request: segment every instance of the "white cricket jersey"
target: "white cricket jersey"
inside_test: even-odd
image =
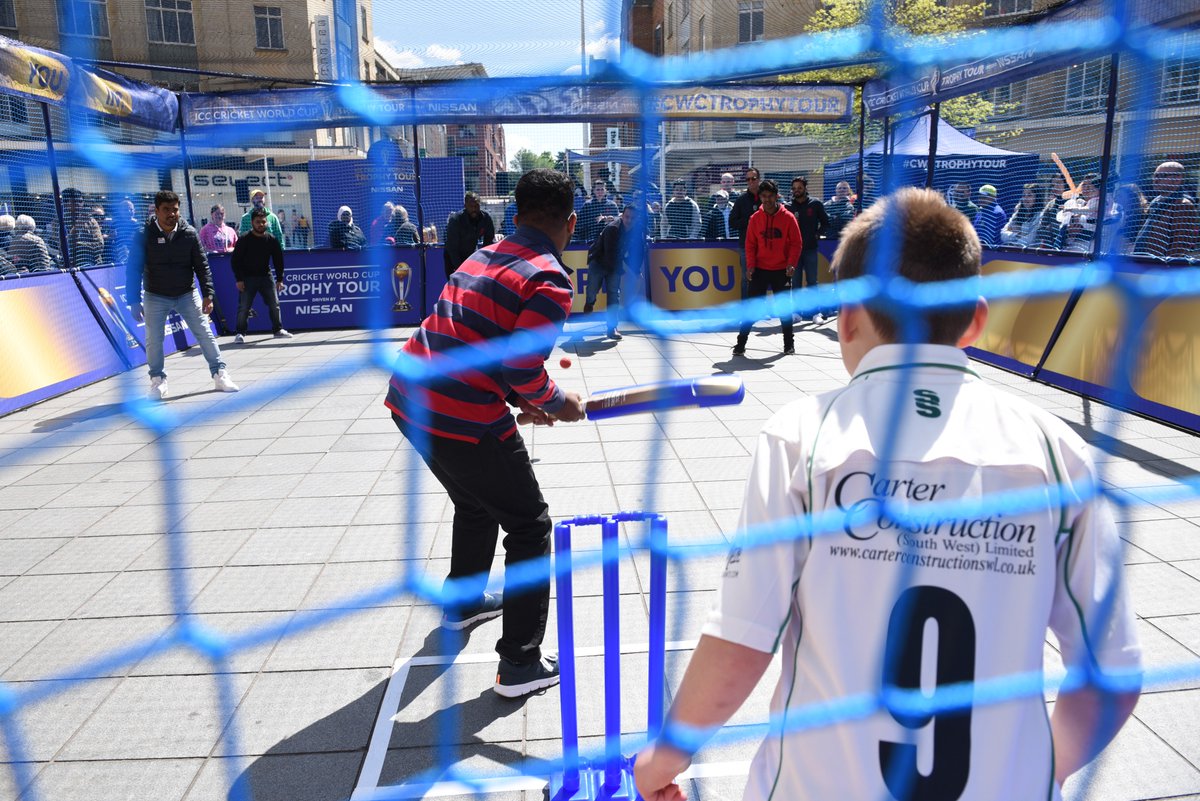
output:
[[[791,403],[769,420],[760,436],[747,484],[740,529],[811,515],[833,531],[752,548],[732,549],[720,596],[703,633],[765,652],[781,651],[782,674],[771,704],[772,718],[797,718],[827,705],[874,699],[885,684],[931,694],[939,686],[974,682],[976,696],[991,681],[1023,673],[1040,688],[1046,628],[1055,632],[1068,667],[1091,657],[1104,669],[1139,671],[1140,654],[1127,597],[1120,582],[1121,548],[1110,511],[1103,500],[1082,501],[1096,477],[1084,444],[1061,420],[1017,398],[994,390],[970,370],[964,352],[947,346],[921,345],[905,365],[906,347],[888,344],[869,351],[845,389]],[[784,801],[1006,801],[1057,798],[1049,718],[1041,693],[924,719],[863,706],[842,722],[767,736],[752,764],[745,798]],[[963,508],[993,494],[1024,490],[1027,510],[983,513]],[[899,524],[880,512],[884,497],[908,515],[928,514],[926,519]],[[892,461],[885,467],[876,460],[894,425],[898,426]]]

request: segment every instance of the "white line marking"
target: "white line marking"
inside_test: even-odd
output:
[[[483,653],[409,657],[398,659],[393,668],[372,733],[367,753],[350,801],[369,801],[376,798],[402,799],[470,794],[473,790],[467,785],[457,782],[438,783],[425,793],[420,793],[419,788],[406,789],[403,785],[380,789],[379,783],[393,727],[398,715],[403,689],[412,667],[463,664],[476,664],[494,661],[498,658],[494,652]],[[477,792],[488,793],[527,789],[537,790],[545,787],[549,780],[523,776],[519,777],[481,780],[478,786],[487,788]],[[693,641],[668,641],[665,646],[665,651],[680,651],[693,650],[697,643]],[[605,651],[602,645],[576,649],[576,658],[602,656]],[[620,650],[621,654],[649,652],[649,643],[622,644]],[[511,782],[533,782],[537,785],[513,786]]]

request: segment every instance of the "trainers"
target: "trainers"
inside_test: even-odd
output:
[[[818,325],[824,324],[826,321],[825,315],[819,313],[814,315],[813,322]]]
[[[245,338],[243,334],[239,333],[235,334],[234,343],[236,344],[244,344]]]
[[[786,355],[794,355],[796,351],[793,345],[787,345],[784,347],[783,354]]]
[[[509,698],[518,698],[559,683],[559,670],[557,656],[552,654],[543,654],[539,661],[526,664],[512,663],[505,659],[500,660],[494,689],[497,694]]]
[[[739,343],[734,346],[732,350],[733,355],[737,356],[744,355],[746,348],[744,344]]]
[[[236,385],[228,374],[226,370],[222,369],[213,376],[216,390],[223,392],[238,392],[240,388]]]
[[[148,396],[150,400],[162,400],[168,396],[168,387],[165,378],[156,376],[151,378],[151,384]]]
[[[289,339],[293,338],[293,334],[285,329],[281,329],[273,334],[275,338]]]
[[[461,630],[475,623],[500,616],[503,611],[503,593],[485,593],[479,603],[470,607],[445,611],[442,618],[442,627],[452,630]]]
[[[615,340],[620,340],[624,337],[615,329],[610,329],[607,333],[608,338]]]

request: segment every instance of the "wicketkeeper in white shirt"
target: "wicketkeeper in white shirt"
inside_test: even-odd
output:
[[[752,463],[739,528],[752,534],[728,559],[723,585],[673,703],[663,738],[638,755],[634,778],[645,801],[674,801],[685,797],[675,778],[689,766],[695,740],[677,732],[717,729],[743,704],[779,651],[783,670],[771,703],[772,727],[752,762],[744,798],[783,801],[1003,801],[1060,798],[1061,783],[1098,754],[1131,715],[1140,691],[1140,650],[1121,574],[1121,543],[1084,443],[1058,418],[1014,396],[992,389],[972,371],[963,350],[981,334],[989,309],[981,297],[972,305],[929,313],[926,344],[901,345],[898,322],[879,309],[843,304],[837,322],[842,359],[853,378],[844,389],[787,404],[763,428]],[[928,190],[906,189],[874,205],[846,227],[833,264],[839,281],[863,276],[871,249],[881,246],[885,219],[899,241],[899,274],[917,284],[978,276],[982,248],[968,220]],[[1040,691],[1046,630],[1053,631],[1069,674],[1050,718]],[[832,715],[832,724],[797,726],[797,717],[851,699],[868,701],[852,715]],[[752,532],[795,519],[796,537],[756,546]],[[933,710],[922,699],[947,700],[946,688],[969,689],[965,704]],[[890,462],[880,463],[878,451],[894,432]],[[825,530],[811,534],[807,521],[823,521]],[[1024,501],[1001,508],[995,497]]]

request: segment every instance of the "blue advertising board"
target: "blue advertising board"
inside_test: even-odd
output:
[[[380,247],[362,251],[289,251],[286,256],[285,286],[279,297],[283,326],[290,330],[303,330],[370,327],[372,307],[379,310],[378,325],[416,325],[421,319],[422,280],[419,251],[415,248]],[[209,258],[218,299],[228,330],[234,330],[239,296],[229,257],[222,254],[211,254]],[[256,314],[247,321],[250,332],[271,331],[270,317],[264,303],[255,299]]]
[[[308,177],[310,186],[336,187],[337,191],[314,193],[311,199],[314,247],[329,247],[328,225],[337,218],[338,209],[344,205],[351,206],[355,221],[369,238],[371,221],[379,214],[385,200],[405,206],[414,225],[418,221],[415,185],[416,172],[413,159],[377,160],[310,160]],[[446,209],[461,209],[465,192],[462,158],[423,158],[421,162],[421,196],[426,222],[436,224],[440,233],[444,229]]]
[[[145,322],[134,320],[129,308],[125,291],[125,269],[114,264],[90,268],[80,272],[82,290],[87,293],[114,341],[121,347],[126,359],[134,366],[144,365],[147,361],[145,350]],[[183,320],[176,312],[172,311],[167,317],[163,344],[164,356],[184,350],[196,344],[196,339]]]

